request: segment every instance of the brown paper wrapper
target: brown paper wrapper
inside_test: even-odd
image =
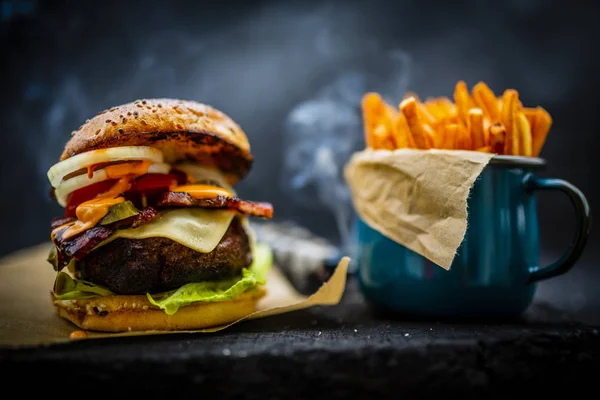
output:
[[[51,303],[50,296],[56,274],[46,260],[51,244],[48,243],[20,251],[0,260],[0,345],[14,347],[44,345],[70,341],[69,334],[79,328],[57,315]],[[325,283],[311,296],[300,295],[274,265],[268,276],[266,285],[267,295],[259,301],[257,311],[227,325],[192,331],[152,331],[113,333],[94,332],[88,331],[87,338],[99,338],[177,333],[186,332],[193,333],[200,332],[207,333],[222,330],[247,319],[255,319],[302,309],[319,305],[334,305],[339,303],[344,291],[349,258],[344,256],[339,263],[330,279]]]
[[[382,150],[366,149],[354,154],[344,168],[345,178],[350,189],[355,210],[361,219],[368,225],[385,236],[421,255],[447,270],[449,269],[466,232],[467,222],[467,198],[475,181],[494,154],[470,151],[450,150],[418,150],[414,149]]]

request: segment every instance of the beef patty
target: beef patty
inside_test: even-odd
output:
[[[248,237],[240,221],[236,216],[232,221],[227,231],[215,249],[209,253],[200,253],[167,238],[158,237],[142,239],[131,239],[119,238],[88,254],[75,264],[80,278],[105,287],[115,293],[124,295],[154,293],[175,289],[187,283],[229,278],[239,275],[242,269],[251,265],[252,256]]]

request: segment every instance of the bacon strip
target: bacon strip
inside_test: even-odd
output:
[[[65,240],[63,238],[63,234],[68,227],[58,230],[55,236],[54,242],[60,252],[64,253],[66,255],[80,259],[99,243],[106,239],[118,229],[112,226],[106,226],[99,225],[86,230],[76,237]]]
[[[157,203],[157,207],[191,207],[214,208],[228,209],[235,210],[241,213],[268,219],[272,218],[273,212],[273,207],[270,203],[260,202],[252,202],[235,198],[231,198],[223,196],[218,196],[214,198],[197,199],[184,192],[165,192]]]
[[[130,227],[131,228],[136,228],[139,226],[151,221],[158,216],[158,211],[153,207],[146,207],[140,211],[140,213],[127,219],[115,222],[115,226],[118,228]]]
[[[57,217],[52,220],[51,225],[51,230],[53,230],[63,225],[74,222],[78,219],[74,217]]]
[[[130,227],[135,228],[156,218],[159,212],[153,207],[146,207],[136,215],[109,225],[98,225],[85,231],[79,235],[65,240],[63,238],[63,234],[69,226],[66,226],[56,232],[54,239],[54,243],[57,249],[57,267],[59,271],[67,265],[72,258],[81,259],[86,255],[97,245],[112,235],[116,230]],[[52,223],[57,227],[69,222],[66,218],[56,218]]]

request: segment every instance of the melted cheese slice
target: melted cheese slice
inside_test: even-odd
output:
[[[99,247],[117,238],[142,239],[153,237],[162,237],[170,239],[196,251],[206,253],[213,251],[226,232],[235,215],[235,211],[195,208],[183,208],[164,212],[155,220],[137,227],[119,230],[97,247]]]

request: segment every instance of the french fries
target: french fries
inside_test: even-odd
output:
[[[519,145],[518,154],[531,157],[532,155],[532,136],[529,122],[526,116],[522,113],[518,113],[515,123],[515,127],[517,131],[517,140]]]
[[[467,150],[507,155],[538,157],[544,145],[553,121],[549,113],[542,107],[524,107],[516,90],[507,88],[501,96],[497,96],[484,82],[478,82],[470,92],[464,80],[456,84],[453,94],[453,101],[447,97],[429,98],[423,102],[415,93],[410,92],[405,94],[401,103],[396,107],[387,104],[379,94],[371,92],[365,94],[362,99],[362,111],[366,146],[370,148],[394,150],[399,148]]]
[[[456,141],[458,129],[458,124],[447,124],[443,129],[443,137],[441,149],[456,149]]]
[[[467,128],[466,128],[460,123],[457,127],[457,136],[455,144],[457,149],[464,150],[472,150],[473,148],[472,139]]]
[[[515,128],[518,110],[518,93],[514,90],[509,89],[504,92],[502,99],[503,103],[502,111],[500,116],[501,122],[505,127],[506,131],[506,136],[504,153],[508,155],[518,155],[519,151],[519,138],[518,132]]]
[[[455,87],[454,98],[456,104],[458,117],[465,125],[468,123],[468,111],[475,106],[474,102],[469,93],[466,83],[463,81],[459,81]]]
[[[484,134],[483,111],[478,108],[471,108],[468,112],[468,128],[471,133],[471,137],[473,144],[474,149],[478,149],[486,146],[485,134]]]
[[[408,97],[400,103],[399,107],[407,122],[409,128],[409,132],[412,136],[417,147],[421,149],[428,149],[432,147],[432,145],[428,140],[425,130],[418,111],[417,100],[413,97]]]
[[[552,119],[550,115],[546,110],[541,107],[536,107],[536,114],[534,122],[531,127],[532,137],[532,152],[533,156],[538,157],[544,144],[548,133],[552,124]]]
[[[503,154],[505,145],[506,135],[506,129],[501,123],[497,123],[490,126],[489,131],[489,138],[490,146],[493,152],[497,154]]]
[[[473,98],[477,107],[481,109],[485,114],[487,118],[492,122],[490,123],[495,123],[499,121],[500,113],[500,108],[498,102],[498,100],[490,88],[483,82],[479,82],[474,86],[472,90],[473,94]]]

